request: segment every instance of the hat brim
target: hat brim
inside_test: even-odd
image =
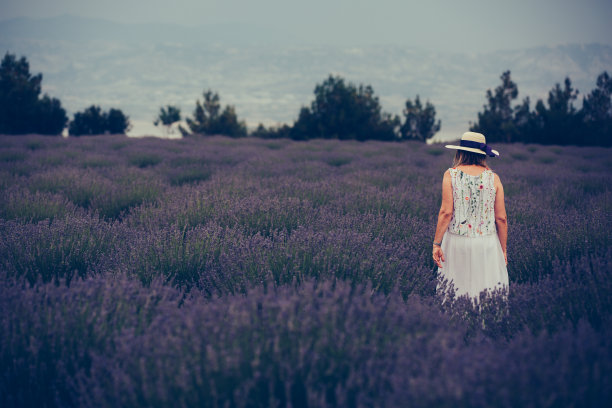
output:
[[[455,145],[446,145],[445,147],[450,149],[461,150],[467,151],[479,154],[486,155],[486,152],[483,151],[479,149]],[[499,156],[499,152],[495,150],[490,150],[497,156]]]

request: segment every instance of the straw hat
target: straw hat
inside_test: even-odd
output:
[[[490,148],[490,146],[486,145],[486,140],[484,135],[479,133],[473,132],[465,132],[462,136],[459,145],[445,145],[446,148],[461,150],[467,151],[490,156],[491,157],[499,156],[499,152]]]

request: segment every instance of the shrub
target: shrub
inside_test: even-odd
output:
[[[35,224],[24,224],[12,221],[0,221],[0,230],[5,238],[0,244],[1,268],[10,275],[33,283],[39,279],[45,282],[53,281],[57,283],[61,280],[69,283],[75,276],[84,277],[92,273],[97,273],[112,262],[112,252],[116,250],[117,234],[111,225],[90,216],[75,214],[75,216],[41,221]]]
[[[44,405],[53,400],[55,405],[114,406],[150,405],[207,406],[273,406],[287,404],[313,406],[474,406],[548,404],[551,400],[560,405],[601,405],[610,397],[612,344],[609,318],[600,333],[582,319],[573,327],[563,327],[553,333],[520,330],[509,340],[499,340],[467,335],[461,320],[454,321],[433,302],[413,296],[403,300],[396,291],[387,296],[372,293],[368,286],[353,286],[345,282],[306,280],[298,286],[250,288],[248,296],[238,295],[208,300],[196,291],[184,294],[155,280],[145,287],[122,276],[74,280],[70,286],[37,283],[32,289],[4,277],[0,281],[0,307],[13,312],[0,315],[0,328],[3,332],[0,360],[6,372],[0,383],[3,406]]]
[[[25,56],[18,59],[14,55],[7,52],[2,60],[0,67],[0,134],[18,134],[37,133],[49,135],[59,135],[65,127],[68,119],[60,101],[47,95],[40,97],[42,78],[42,74],[32,76],[29,71],[29,64]]]
[[[527,406],[532,405],[599,406],[610,400],[612,385],[610,280],[612,187],[607,149],[560,146],[556,162],[542,163],[528,150],[534,147],[552,156],[549,146],[496,146],[505,155],[490,163],[504,182],[509,224],[508,252],[510,283],[509,296],[483,295],[477,308],[465,297],[441,304],[430,250],[440,198],[440,182],[453,156],[431,155],[423,144],[316,140],[308,143],[215,137],[174,140],[128,140],[114,136],[52,142],[45,140],[46,149],[29,149],[41,137],[0,137],[0,154],[10,159],[0,163],[0,308],[0,362],[5,374],[0,377],[0,406],[48,406],[209,405],[266,406],[301,401],[317,406]],[[157,155],[162,163],[141,168],[127,164],[130,156]],[[206,182],[190,182],[199,170],[211,173]],[[83,164],[109,161],[116,165],[83,168]],[[330,166],[328,160],[350,159],[350,165]],[[522,154],[534,159],[517,162],[511,154]]]
[[[27,156],[25,153],[17,151],[12,151],[8,150],[6,151],[0,152],[0,162],[11,163],[20,162],[25,160]]]
[[[19,220],[23,222],[27,222],[36,223],[43,220],[52,220],[56,218],[62,218],[69,215],[74,215],[77,211],[76,207],[71,201],[60,195],[36,192],[31,194],[28,190],[22,190],[12,189],[4,192],[0,200],[0,218],[7,220]]]
[[[427,149],[427,154],[434,156],[439,156],[445,153],[442,149],[438,148],[434,148],[436,149]]]
[[[172,185],[176,185],[180,186],[186,184],[195,183],[203,181],[209,180],[211,176],[211,171],[207,169],[199,168],[188,168],[175,173],[169,176],[169,180]]]
[[[325,160],[327,164],[331,166],[338,167],[351,163],[352,159],[347,157],[336,157]]]
[[[111,108],[108,113],[102,111],[99,106],[92,105],[82,112],[78,112],[74,114],[74,118],[69,125],[69,134],[73,136],[92,135],[98,135],[107,133],[114,134],[124,134],[129,130],[130,126],[128,117],[124,115],[122,111],[117,109]]]
[[[250,135],[254,137],[262,138],[266,139],[291,138],[291,127],[285,124],[275,126],[271,126],[267,128],[261,123],[258,126]]]
[[[316,86],[314,91],[315,97],[310,107],[302,107],[297,120],[291,130],[291,137],[298,140],[304,140],[312,138],[341,139],[349,139],[364,140],[368,139],[387,140],[396,140],[395,127],[399,125],[399,118],[381,112],[379,101],[371,86],[355,85],[351,83],[346,84],[343,78],[330,75],[326,80]]]
[[[158,164],[162,161],[162,158],[155,154],[139,153],[137,154],[133,154],[128,157],[129,164],[142,168],[150,166],[154,166]]]
[[[180,127],[179,128],[184,137],[191,133],[207,135],[224,135],[232,137],[243,137],[247,135],[246,125],[243,121],[239,121],[233,106],[228,105],[221,111],[220,99],[218,94],[209,90],[203,93],[204,98],[202,104],[198,99],[196,102],[196,107],[193,114],[193,118],[185,118],[190,131]]]

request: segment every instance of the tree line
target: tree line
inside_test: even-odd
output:
[[[315,138],[336,139],[399,141],[410,140],[427,141],[441,129],[441,121],[436,119],[435,106],[427,100],[424,104],[418,94],[414,100],[407,99],[401,117],[383,111],[379,99],[370,85],[356,85],[339,76],[330,75],[314,88],[314,101],[300,109],[294,123],[266,127],[261,123],[249,133],[245,122],[239,119],[234,106],[222,106],[219,94],[210,90],[204,91],[202,101],[197,100],[192,116],[185,118],[185,126],[180,125],[179,130],[185,138],[195,134],[206,135],[224,135],[232,137],[288,138],[296,140],[307,140]],[[562,86],[558,83],[550,90],[546,103],[538,99],[532,111],[529,97],[524,98],[522,103],[513,106],[513,102],[518,96],[518,85],[512,81],[509,70],[501,75],[501,85],[486,92],[486,103],[477,115],[477,121],[470,124],[470,130],[484,133],[490,142],[512,142],[612,146],[612,80],[606,71],[599,75],[596,82],[596,88],[582,98],[582,108],[574,107],[578,94],[567,77]],[[112,108],[106,113],[98,106],[92,105],[69,120],[58,99],[41,94],[42,74],[30,75],[27,59],[6,53],[0,67],[0,133],[9,134],[37,133],[44,134],[60,134],[67,126],[70,136],[128,132],[130,125],[129,119],[121,110]],[[164,126],[167,133],[171,133],[172,125],[182,120],[179,107],[168,105],[160,108],[155,125]]]
[[[612,79],[605,70],[597,77],[596,88],[582,98],[582,107],[578,110],[574,105],[580,91],[573,88],[570,78],[566,77],[562,85],[558,83],[549,91],[546,103],[538,98],[533,111],[530,107],[530,98],[526,96],[520,104],[511,105],[518,96],[518,86],[511,78],[511,71],[506,71],[500,76],[501,84],[493,91],[487,89],[486,96],[487,103],[483,107],[483,111],[478,113],[478,121],[470,125],[470,130],[486,134],[487,141],[508,143],[515,142],[546,144],[559,144],[612,146]]]
[[[0,134],[19,134],[36,133],[46,135],[59,135],[67,126],[70,135],[75,136],[105,134],[103,133],[124,134],[130,129],[129,119],[121,110],[112,108],[106,113],[98,106],[92,105],[81,112],[75,113],[73,118],[70,122],[65,110],[61,105],[60,100],[41,93],[42,74],[32,75],[29,69],[29,63],[25,57],[18,58],[7,52],[0,65]]]
[[[222,107],[218,93],[208,90],[204,92],[202,101],[198,100],[192,116],[185,119],[186,127],[178,127],[183,136],[195,134],[241,137],[249,136],[267,138],[289,137],[298,140],[317,138],[400,140],[425,140],[433,136],[441,127],[440,121],[435,119],[435,107],[428,101],[423,105],[418,95],[414,102],[407,100],[403,123],[398,116],[383,112],[380,103],[371,86],[355,85],[338,76],[331,76],[315,87],[315,99],[309,107],[304,107],[300,110],[298,119],[292,126],[284,125],[266,127],[261,124],[252,132],[247,131],[246,123],[238,118],[235,108],[229,105]],[[130,127],[129,119],[121,110],[112,108],[107,113],[95,104],[75,114],[70,122],[58,99],[40,95],[41,91],[42,74],[31,75],[26,57],[17,58],[7,52],[0,66],[0,134],[17,134],[34,133],[54,135],[60,134],[67,126],[70,135],[74,136],[110,133],[125,133]],[[166,132],[170,133],[172,125],[182,119],[179,107],[169,105],[161,108],[153,124],[165,127]]]
[[[293,125],[284,124],[266,127],[261,123],[249,134],[245,122],[238,119],[234,107],[227,105],[222,109],[219,95],[211,90],[204,91],[202,103],[198,99],[192,116],[185,119],[188,128],[178,127],[184,137],[193,134],[213,135],[222,134],[233,137],[288,138],[296,140],[308,140],[314,138],[349,140],[383,140],[387,141],[416,140],[425,141],[439,131],[442,122],[435,119],[435,107],[428,101],[423,105],[418,94],[414,102],[407,99],[402,121],[399,116],[383,112],[379,100],[371,86],[357,85],[346,81],[339,76],[331,75],[320,84],[316,85],[314,92],[315,97],[309,107],[302,107]],[[180,109],[170,105],[162,108],[155,123],[168,126],[180,120]]]

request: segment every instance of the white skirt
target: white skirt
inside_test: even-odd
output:
[[[501,245],[497,234],[477,237],[460,236],[447,231],[444,235],[441,246],[445,260],[442,264],[442,268],[438,268],[439,278],[446,279],[454,285],[456,297],[466,294],[475,299],[479,297],[480,292],[486,289],[493,290],[498,288],[507,289],[509,284],[508,274]]]

